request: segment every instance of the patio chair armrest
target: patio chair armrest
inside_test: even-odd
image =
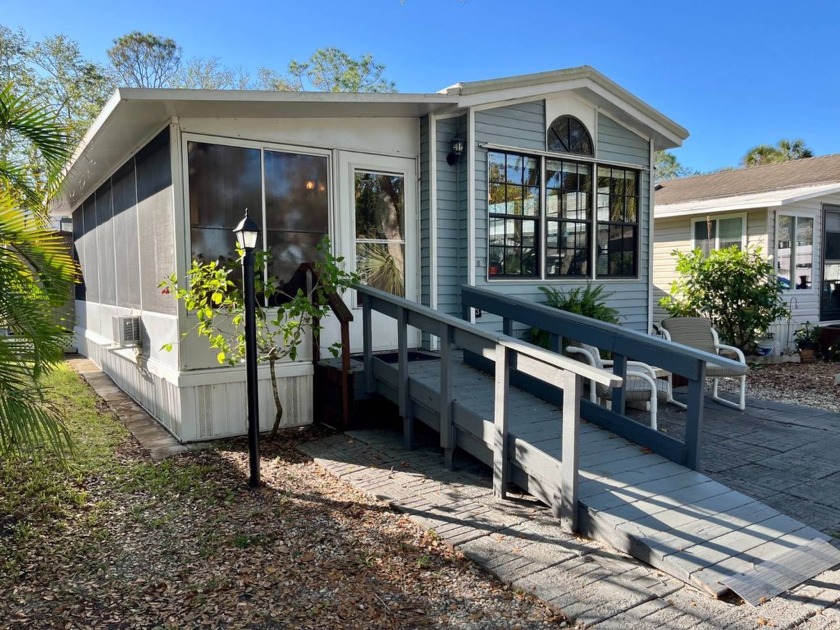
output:
[[[728,352],[734,353],[738,358],[741,363],[746,363],[745,356],[743,352],[738,348],[734,346],[723,344],[717,343],[716,348],[719,352],[722,350]]]
[[[636,374],[643,374],[648,376],[653,379],[656,379],[656,373],[652,366],[646,363],[638,361],[627,361],[628,371],[632,371]],[[632,370],[629,368],[633,368]]]
[[[592,357],[589,352],[582,348],[577,347],[573,346],[566,346],[566,352],[571,355],[578,355],[582,358],[585,363],[589,365],[594,367],[595,363]]]

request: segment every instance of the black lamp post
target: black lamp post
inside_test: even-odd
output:
[[[256,328],[256,302],[254,276],[254,251],[261,228],[249,217],[246,209],[244,218],[234,230],[238,244],[245,252],[242,260],[243,268],[245,315],[246,379],[248,410],[248,435],[250,472],[249,485],[253,488],[260,485],[259,449],[259,423],[258,400],[257,361]]]

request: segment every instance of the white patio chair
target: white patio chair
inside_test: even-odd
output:
[[[625,402],[635,401],[648,403],[650,412],[650,428],[657,430],[658,401],[667,402],[672,399],[669,381],[657,378],[654,368],[645,363],[636,361],[627,361],[627,374],[623,385]],[[603,369],[613,367],[613,361],[601,359],[599,348],[583,343],[579,343],[574,346],[566,346],[566,353],[574,355],[584,362],[592,366]],[[594,403],[601,404],[606,401],[610,406],[612,397],[612,388],[589,381],[590,400]]]
[[[741,350],[736,347],[719,343],[718,334],[708,319],[701,317],[673,317],[664,319],[660,322],[660,327],[666,339],[675,342],[717,355],[722,351],[734,354],[739,362],[746,366],[745,356]],[[713,379],[712,399],[720,403],[743,411],[745,407],[746,373],[740,374],[734,369],[722,366],[712,362],[706,362],[706,377]],[[739,402],[735,403],[718,396],[718,382],[720,378],[734,378],[740,381]],[[673,401],[677,405],[686,408],[685,404]]]

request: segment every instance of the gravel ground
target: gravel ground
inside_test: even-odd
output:
[[[796,363],[785,363],[752,365],[747,378],[747,397],[806,406],[840,412],[840,386],[834,385],[834,377],[840,373],[840,363],[815,362],[810,364]],[[737,391],[736,382],[730,379],[724,379],[721,383],[725,391]]]

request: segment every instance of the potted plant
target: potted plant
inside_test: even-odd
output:
[[[809,363],[814,361],[814,356],[815,350],[819,347],[820,335],[820,328],[807,320],[801,328],[794,333],[794,337],[800,354],[800,360],[804,363]]]

